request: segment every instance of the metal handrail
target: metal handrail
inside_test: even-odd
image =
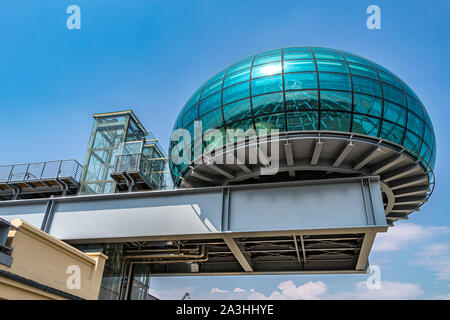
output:
[[[139,171],[153,184],[158,187],[162,187],[163,177],[159,171],[159,169],[156,169],[152,164],[152,159],[148,159],[143,153],[138,153],[136,154],[128,154],[116,155],[116,158],[113,172],[117,173],[133,171]]]
[[[41,162],[37,162],[21,164],[6,165],[0,166],[0,182],[5,183],[36,180],[49,179],[57,179],[60,177],[70,177],[77,181],[79,181],[81,177],[82,167],[77,161],[73,159],[67,160],[60,160]],[[6,174],[2,174],[2,172],[9,172]],[[7,177],[5,179],[1,176]]]

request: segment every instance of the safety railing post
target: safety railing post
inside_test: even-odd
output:
[[[58,178],[61,171],[62,164],[62,160],[61,159],[59,165],[56,178]]]
[[[30,168],[30,163],[29,162],[25,171],[23,180],[24,182],[27,178],[28,176],[29,166]]]
[[[13,172],[14,168],[14,165],[12,165],[11,168],[11,170],[8,177],[7,182],[10,182]]]
[[[41,172],[40,178],[38,179],[42,179],[43,175],[46,165],[47,162],[44,162],[43,165]]]
[[[77,180],[77,176],[79,167],[79,164],[76,162],[74,162],[74,163],[76,167],[76,169],[74,175],[74,179]]]
[[[138,154],[137,155],[137,160],[135,166],[135,171],[136,171],[140,170],[141,158],[141,153],[140,153]]]

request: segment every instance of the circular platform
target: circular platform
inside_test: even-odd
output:
[[[356,134],[337,132],[300,132],[281,133],[275,138],[270,136],[244,139],[228,144],[196,159],[184,173],[180,187],[199,187],[204,186],[300,180],[323,179],[352,176],[379,176],[387,219],[389,223],[402,219],[406,219],[411,212],[419,211],[420,207],[429,197],[434,187],[434,176],[431,167],[417,154],[403,147],[381,139]],[[274,159],[270,162],[272,155],[278,155],[279,160]],[[262,169],[267,171],[267,175],[263,173]],[[249,161],[253,157],[256,161]]]

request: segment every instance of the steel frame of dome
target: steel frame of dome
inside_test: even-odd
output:
[[[248,98],[250,105],[252,127],[256,129],[254,107],[252,103],[255,96],[252,92],[254,68],[275,63],[269,60],[255,66],[255,60],[280,56],[276,62],[282,67],[277,73],[259,78],[266,78],[278,76],[282,79],[282,94],[281,111],[263,114],[269,116],[282,115],[285,126],[279,136],[280,141],[279,150],[275,150],[280,156],[279,172],[273,176],[260,176],[260,168],[268,164],[264,162],[255,165],[239,164],[225,164],[221,158],[225,149],[234,153],[243,148],[248,159],[249,150],[254,151],[254,138],[236,142],[230,142],[214,151],[181,166],[175,171],[175,166],[171,163],[174,182],[180,187],[191,187],[259,182],[311,179],[323,179],[349,175],[356,176],[379,175],[381,184],[387,219],[390,224],[400,219],[406,219],[411,212],[418,211],[420,206],[427,201],[433,190],[435,181],[433,170],[436,148],[436,144],[431,120],[417,95],[396,75],[376,63],[348,52],[327,48],[299,47],[266,51],[242,60],[225,69],[207,81],[186,104],[176,122],[174,128],[187,128],[193,125],[184,122],[186,115],[196,108],[198,115],[192,118],[203,121],[216,110],[220,110],[223,121],[222,127],[206,125],[206,129],[221,129],[236,128],[227,119],[224,109],[227,105],[224,100],[224,89],[243,83],[239,81],[226,87],[225,83],[229,74],[234,75],[240,72],[232,69],[250,59],[248,80],[250,91]],[[318,85],[290,91],[297,92],[316,91],[318,96],[316,108],[296,110],[302,112],[316,112],[318,117],[316,127],[304,127],[299,132],[288,128],[287,91],[285,76],[289,74],[285,69],[285,53],[307,53],[311,57],[293,61],[314,61],[314,70],[293,72],[295,74],[314,74]],[[350,127],[346,130],[336,131],[321,127],[320,115],[325,112],[337,112],[322,105],[321,94],[332,91],[351,93],[351,108],[344,111],[350,115]],[[350,88],[345,90],[323,88],[320,81],[323,74],[338,74],[345,75],[347,72]],[[381,105],[378,116],[356,110],[356,96],[365,96],[380,100]],[[365,117],[375,121],[375,134],[355,132],[356,117]],[[355,85],[356,79],[377,82],[380,90],[379,95],[366,92]],[[217,93],[221,95],[220,106],[212,111],[208,110],[202,117],[200,106]],[[321,70],[317,65],[326,61],[341,64],[346,71],[333,72]],[[373,80],[353,71],[354,66],[371,68],[374,73]],[[386,124],[403,129],[400,139],[387,138],[390,130]],[[420,136],[420,146],[414,145],[414,151],[406,141],[407,135]],[[404,101],[396,101],[385,92],[396,88],[403,96]],[[402,108],[403,116],[398,115],[398,123],[385,112],[394,112],[388,108]],[[222,83],[219,93],[209,92],[204,98],[203,93],[216,83]],[[418,117],[421,128],[418,132],[414,131],[414,117]],[[336,58],[318,58],[320,54],[331,54],[343,56]],[[271,95],[270,91],[260,95]],[[343,108],[337,111],[344,113]]]

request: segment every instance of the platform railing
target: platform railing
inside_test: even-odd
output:
[[[129,154],[117,155],[116,158],[113,173],[132,172],[139,172],[151,183],[155,186],[161,187],[161,183],[163,178],[158,170],[156,170],[152,164],[152,160],[147,158],[144,154],[140,153],[136,154]]]
[[[72,178],[77,182],[81,179],[82,167],[76,160],[70,159],[72,160],[61,160],[20,164],[8,165],[0,166],[0,183],[5,183],[25,181],[50,179],[63,178]]]

